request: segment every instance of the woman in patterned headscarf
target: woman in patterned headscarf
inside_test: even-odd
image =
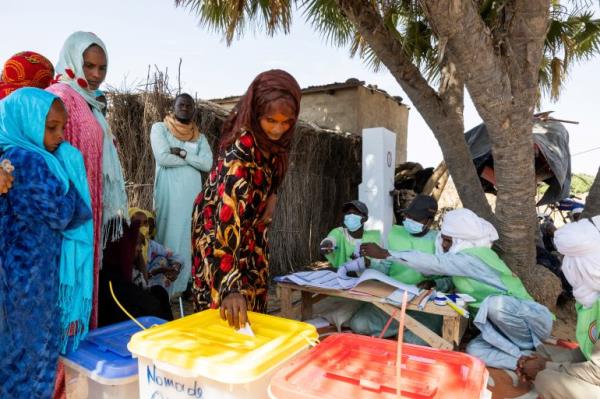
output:
[[[54,74],[54,67],[50,61],[40,54],[29,51],[24,51],[14,55],[5,62],[0,78],[0,100],[4,98],[14,91],[22,87],[34,87],[44,89],[50,85]],[[0,167],[0,195],[7,193],[12,186],[13,178],[8,168],[4,168]]]
[[[194,279],[194,299],[196,311],[211,308],[221,308],[221,318],[227,318],[231,326],[244,326],[247,320],[246,310],[266,312],[268,284],[268,251],[267,230],[273,214],[277,191],[286,173],[288,166],[289,153],[300,108],[301,89],[295,79],[283,70],[271,70],[258,75],[238,103],[224,124],[219,149],[218,158],[203,192],[196,199],[193,215],[192,232]]]
[[[14,55],[5,62],[0,79],[0,99],[4,98],[17,89],[23,87],[34,87],[42,89],[46,88],[51,84],[54,73],[54,68],[51,62],[46,58],[40,54],[29,51],[24,51]]]

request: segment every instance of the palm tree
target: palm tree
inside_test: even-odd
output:
[[[270,35],[289,32],[294,10],[300,12],[324,38],[329,44],[349,48],[351,58],[358,55],[373,71],[378,71],[384,65],[365,39],[345,16],[334,0],[256,1],[231,1],[175,0],[176,6],[186,7],[199,16],[201,25],[224,34],[228,46],[237,37],[242,37],[247,29],[252,27],[266,31]],[[556,1],[552,5],[539,76],[540,94],[558,100],[568,73],[574,63],[588,60],[600,53],[600,19],[595,18],[587,2],[572,1],[569,7]],[[378,1],[385,25],[395,29],[407,55],[429,80],[435,82],[439,79],[441,69],[439,43],[422,11],[417,0]],[[489,0],[479,0],[480,16],[492,30],[502,16],[501,2]]]
[[[358,55],[372,68],[386,67],[395,78],[435,135],[464,206],[493,222],[500,232],[499,244],[509,265],[531,288],[529,270],[535,259],[535,175],[533,167],[532,113],[542,94],[557,99],[571,66],[596,55],[600,47],[600,21],[594,18],[588,1],[526,0],[295,0],[175,0],[175,5],[189,8],[199,16],[201,24],[224,34],[228,43],[251,28],[264,30],[270,35],[289,32],[294,10],[300,13],[331,44],[348,47],[351,55]],[[463,100],[465,87],[469,92],[474,104],[487,127],[492,143],[498,192],[496,209],[493,213],[486,200],[464,139]]]

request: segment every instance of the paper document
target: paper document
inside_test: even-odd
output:
[[[385,302],[386,302],[395,306],[399,306],[402,305],[404,290],[400,289],[396,289],[394,292],[385,298]],[[416,294],[409,292],[407,292],[407,300],[410,302],[416,295]]]
[[[283,276],[276,277],[275,280],[279,282],[286,282],[304,286],[311,286],[332,289],[341,289],[341,285],[338,282],[338,278],[337,273],[326,270],[319,270],[317,271],[313,271],[299,272]]]
[[[255,335],[249,323],[246,323],[246,325],[238,330],[236,330],[236,332],[241,334],[253,337],[255,337]]]
[[[402,291],[406,291],[410,294],[417,295],[421,290],[415,285],[405,284],[379,271],[372,269],[368,269],[356,280],[358,280],[355,286],[365,281],[371,280],[375,280],[380,281],[386,284],[397,288]]]
[[[387,297],[394,292],[397,288],[376,280],[369,280],[361,283],[356,286],[349,291],[357,295],[374,296],[383,298]]]
[[[461,298],[467,303],[477,302],[476,301],[476,299],[469,295],[468,294],[458,293],[457,296]]]
[[[383,273],[373,269],[366,269],[359,278],[341,277],[335,272],[327,270],[299,272],[276,278],[277,282],[288,282],[303,286],[309,286],[327,289],[336,289],[349,290],[354,288],[366,281],[376,280],[402,291],[406,290],[410,297],[420,293],[420,289],[415,285],[404,284],[394,279]],[[360,287],[356,289],[360,291]]]

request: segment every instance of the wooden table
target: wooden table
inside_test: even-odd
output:
[[[371,303],[396,319],[400,320],[400,313],[399,308],[383,301],[383,298],[358,294],[345,290],[325,289],[314,287],[301,286],[289,283],[278,283],[277,288],[281,303],[281,316],[295,320],[299,315],[301,320],[307,320],[312,318],[312,305],[328,296],[333,296]],[[442,336],[440,336],[406,313],[405,320],[405,326],[411,331],[430,345],[435,348],[454,350],[458,345],[467,325],[467,319],[460,316],[448,306],[438,306],[429,300],[423,310],[419,310],[417,304],[409,302],[406,309],[443,316],[443,323]],[[294,308],[292,296],[293,291],[301,291],[300,315]]]

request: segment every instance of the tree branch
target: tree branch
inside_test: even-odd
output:
[[[530,117],[534,112],[538,100],[540,64],[543,56],[544,46],[548,25],[550,6],[550,0],[513,0],[506,4],[504,11],[508,19],[506,23],[507,36],[503,43],[506,48],[511,88],[513,95],[511,123],[531,127],[533,123]]]
[[[480,16],[479,12],[473,1],[467,0],[420,0],[423,10],[440,42],[445,42],[453,60],[461,72],[478,112],[487,123],[488,116],[494,116],[500,114],[508,114],[512,99],[507,68],[502,59],[496,55],[495,45],[490,31]],[[495,90],[488,90],[491,86]]]
[[[455,62],[450,61],[448,56],[445,56],[440,72],[440,78],[439,95],[445,105],[446,104],[452,106],[455,110],[454,114],[464,122],[464,82],[457,70]]]
[[[510,74],[512,78],[519,77],[520,83],[526,83],[528,87],[520,87],[516,90],[526,89],[537,93],[538,87],[539,66],[542,59],[550,12],[550,0],[514,0],[508,4],[506,8],[510,16],[508,23],[508,38],[507,43],[511,68],[517,70]]]
[[[590,217],[600,215],[600,167],[594,181],[590,189],[590,191],[586,200],[586,205],[582,217]]]

